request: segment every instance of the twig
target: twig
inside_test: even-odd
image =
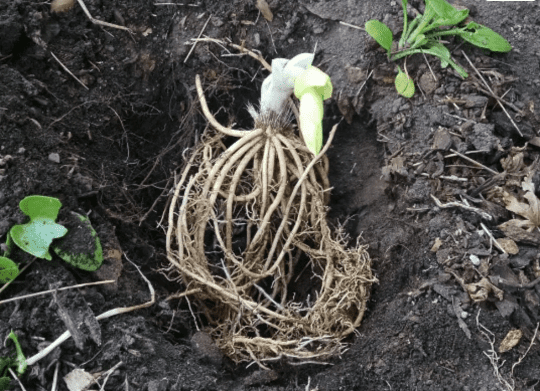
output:
[[[538,322],[533,336],[527,349],[523,355],[521,355],[517,362],[516,362],[512,365],[511,372],[511,373],[513,377],[514,368],[521,363],[524,358],[526,357],[530,350],[533,345],[537,335],[540,324]]]
[[[124,30],[130,32],[128,33],[132,33],[132,30],[124,26],[122,26],[106,22],[93,18],[87,8],[83,0],[77,0],[79,4],[91,22],[95,24],[113,28]]]
[[[157,6],[173,5],[178,6],[186,6],[197,7],[201,5],[197,4],[190,4],[176,3],[172,3],[168,2],[166,3],[155,3],[152,5]]]
[[[137,270],[140,274],[147,284],[150,292],[151,298],[148,302],[134,306],[116,308],[105,312],[96,317],[97,320],[105,319],[113,316],[122,314],[149,307],[155,303],[155,292],[151,283],[141,271],[139,267],[129,260],[126,254],[124,253],[125,258],[136,267]],[[29,366],[34,364],[38,361],[45,357],[57,347],[67,340],[71,335],[70,331],[66,331],[47,347],[27,360],[27,365]]]
[[[106,280],[104,281],[100,281],[75,285],[56,289],[52,289],[35,293],[20,296],[0,301],[0,305],[15,301],[29,298],[56,292],[66,290],[79,288],[87,286],[92,286],[105,284],[114,283],[116,280]]]
[[[514,391],[514,384],[510,384],[501,374],[499,370],[505,363],[499,364],[500,358],[496,351],[494,344],[495,342],[495,338],[493,333],[483,325],[479,322],[480,308],[476,317],[476,322],[478,330],[483,334],[489,344],[491,348],[487,352],[485,351],[483,352],[489,360],[493,368],[495,376],[501,385],[505,387],[507,391]],[[511,379],[513,383],[513,379]]]
[[[23,391],[26,391],[25,387],[23,385],[18,377],[15,373],[11,368],[8,368],[8,370],[13,378],[19,383],[19,385]]]
[[[364,28],[351,24],[341,21],[339,23],[342,25],[344,25],[348,27],[354,28],[359,30],[366,31]]]
[[[456,202],[451,202],[444,204],[438,199],[433,195],[430,195],[433,200],[434,200],[438,207],[443,208],[459,207],[464,209],[470,211],[474,212],[480,215],[484,219],[489,221],[492,220],[492,216],[482,210],[478,208],[463,204],[464,203]]]
[[[361,91],[369,79],[372,75],[374,70],[371,70],[366,79],[362,84],[359,89],[355,96],[356,97],[358,97]]]
[[[59,366],[60,362],[58,360],[55,365],[55,369],[53,377],[53,382],[51,387],[51,391],[56,391],[57,387],[57,385]]]
[[[271,40],[275,53],[278,54],[273,38],[273,36],[271,30],[267,21],[265,21],[267,25],[268,31],[269,31]]]
[[[458,152],[452,149],[449,150],[454,153],[456,155],[486,170],[494,175],[498,175],[499,173],[496,171],[470,158],[465,155]]]
[[[478,70],[473,64],[463,50],[462,53],[481,80],[484,84],[488,91],[491,92],[493,98],[495,98],[511,122],[518,132],[521,137],[523,137],[522,133],[515,123],[503,104],[501,99],[497,96],[496,96],[491,88],[487,83],[481,74]]]
[[[106,372],[107,374],[101,387],[100,386],[100,391],[104,391],[104,388],[110,376],[119,366],[123,364],[122,360],[113,367]]]
[[[207,26],[207,25],[212,17],[212,15],[211,14],[205,23],[197,38],[193,44],[184,61],[183,62],[184,64],[188,60],[194,49],[198,41],[202,35]]]
[[[21,275],[36,259],[36,257],[35,256],[33,260],[31,261],[21,269],[18,275]],[[1,287],[3,288],[0,288],[0,293],[1,293],[15,280],[10,280]]]
[[[487,227],[482,223],[480,223],[481,226],[486,233],[494,243],[497,248],[505,254],[507,254],[507,253],[504,249],[498,242],[494,237]]]
[[[50,53],[52,56],[66,72],[80,84],[87,90],[89,90],[89,88],[78,78],[58,59],[52,51],[50,51]]]
[[[438,81],[438,80],[433,71],[429,63],[429,62],[426,57],[424,52],[422,52],[422,54],[426,62],[431,73],[434,80],[437,81]]]

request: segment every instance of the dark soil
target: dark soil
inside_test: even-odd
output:
[[[116,284],[59,292],[0,305],[0,336],[4,339],[13,328],[28,358],[69,329],[78,334],[28,370],[21,380],[27,390],[49,390],[58,367],[58,390],[68,390],[62,378],[76,367],[91,373],[104,372],[121,363],[107,379],[106,390],[491,390],[540,390],[540,343],[528,349],[540,318],[540,286],[528,283],[536,279],[540,242],[534,233],[518,242],[519,254],[505,257],[481,232],[481,222],[498,238],[506,236],[496,226],[512,217],[497,203],[487,201],[480,187],[494,176],[461,158],[447,158],[449,147],[470,157],[497,172],[503,172],[500,159],[516,155],[511,147],[524,147],[524,165],[530,165],[540,156],[537,136],[540,131],[540,5],[536,2],[496,2],[457,0],[470,9],[474,19],[503,35],[515,47],[509,54],[493,54],[449,38],[452,55],[471,75],[465,81],[430,57],[426,58],[437,79],[435,83],[423,56],[410,57],[406,66],[417,84],[417,93],[410,101],[397,95],[392,83],[395,69],[363,31],[342,25],[341,21],[362,27],[369,18],[385,21],[397,35],[401,25],[401,2],[314,0],[268,1],[275,19],[267,23],[251,0],[199,1],[184,5],[159,5],[143,0],[84,1],[93,18],[129,27],[134,33],[93,24],[78,4],[64,14],[52,14],[48,3],[17,0],[0,2],[0,242],[4,243],[9,227],[25,221],[17,203],[33,193],[60,198],[63,212],[88,215],[102,242],[106,263],[98,272],[82,272],[57,259],[37,260],[0,295],[1,300],[53,288],[112,278]],[[259,50],[267,61],[316,50],[315,64],[331,76],[335,95],[326,103],[325,130],[344,118],[329,154],[332,190],[330,219],[333,224],[344,224],[350,235],[369,245],[377,279],[365,318],[346,353],[330,362],[291,366],[284,360],[272,364],[272,371],[260,371],[256,365],[236,365],[222,356],[204,332],[198,332],[186,300],[165,300],[185,287],[164,278],[158,270],[167,264],[163,215],[173,180],[206,126],[194,89],[194,75],[201,74],[210,106],[221,123],[249,129],[252,125],[245,105],[257,102],[261,84],[267,73],[256,60],[215,44],[199,42],[193,51],[191,39],[198,37],[208,20],[203,34]],[[474,74],[462,50],[501,96],[520,111],[508,110],[522,132],[522,137],[491,97],[478,90],[472,80]],[[94,316],[116,307],[129,307],[149,300],[148,286],[128,259],[140,266],[156,290],[155,306],[96,322]],[[474,302],[463,287],[479,281],[485,275],[504,292],[503,301],[491,292],[485,301]],[[444,203],[465,200],[494,217],[489,221],[466,209],[437,207],[431,194]],[[514,328],[524,334],[517,347],[499,354],[500,342]],[[23,265],[32,259],[20,251],[10,257]],[[492,347],[477,322],[492,331]],[[482,259],[477,270],[469,260],[472,254]],[[492,363],[487,356],[493,347],[500,361]],[[54,56],[86,86],[81,85],[56,61]],[[438,251],[430,251],[437,238],[443,243]],[[527,353],[512,374],[511,367]]]

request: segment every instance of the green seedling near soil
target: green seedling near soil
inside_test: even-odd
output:
[[[38,258],[50,260],[52,259],[49,249],[54,239],[58,239],[66,236],[61,243],[53,247],[54,251],[66,262],[77,268],[88,271],[95,271],[100,267],[103,261],[103,254],[101,245],[96,232],[92,227],[87,217],[74,213],[79,224],[68,234],[68,228],[55,222],[62,204],[57,198],[35,195],[24,198],[19,204],[20,208],[30,219],[29,223],[13,226],[7,236],[7,251],[0,258],[0,283],[5,283],[14,279],[19,274],[18,265],[9,258],[13,242],[22,250]]]
[[[8,336],[8,340],[11,339],[15,346],[16,356],[14,357],[11,356],[7,357],[0,357],[0,391],[4,391],[8,389],[11,379],[9,375],[9,368],[15,368],[17,375],[23,375],[27,368],[26,358],[23,353],[20,345],[18,341],[17,337],[12,330]]]
[[[506,39],[487,27],[472,21],[464,25],[463,24],[469,13],[468,9],[458,10],[444,0],[425,0],[426,5],[424,15],[419,14],[409,25],[407,13],[407,0],[402,0],[404,19],[403,31],[401,37],[397,43],[393,41],[393,35],[390,29],[378,20],[371,20],[365,23],[366,31],[387,51],[389,59],[393,61],[417,53],[431,54],[439,58],[443,68],[450,65],[464,78],[468,77],[467,72],[451,59],[450,52],[439,39],[444,36],[458,36],[476,46],[498,52],[508,52],[513,48]],[[401,95],[408,97],[403,91],[410,93],[410,90],[399,90],[398,85],[402,87],[405,80],[400,69],[398,76],[402,80],[398,83],[396,79],[396,87]]]

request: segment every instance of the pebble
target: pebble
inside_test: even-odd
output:
[[[49,160],[55,163],[60,163],[60,157],[58,153],[50,153],[48,157]]]
[[[20,147],[22,148],[19,148],[17,152],[18,154],[22,154],[25,153],[26,149],[24,147]]]

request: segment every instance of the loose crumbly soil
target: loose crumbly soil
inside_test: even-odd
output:
[[[480,304],[471,300],[459,282],[474,283],[480,279],[468,260],[472,253],[491,263],[483,272],[491,276],[530,278],[538,253],[538,238],[518,243],[520,254],[506,258],[479,233],[482,222],[497,237],[505,236],[495,226],[511,217],[500,207],[491,223],[462,208],[438,208],[430,195],[436,195],[442,203],[480,197],[476,189],[493,175],[457,158],[445,158],[449,147],[460,152],[483,151],[469,156],[496,171],[503,172],[500,162],[515,147],[526,146],[524,161],[528,166],[540,154],[534,138],[540,130],[540,5],[536,2],[494,2],[458,0],[471,9],[473,18],[505,36],[515,49],[507,55],[492,54],[449,39],[454,58],[473,75],[462,49],[479,69],[501,86],[496,92],[521,110],[517,120],[523,138],[492,99],[431,58],[427,59],[438,81],[434,83],[423,56],[411,57],[406,66],[420,88],[411,100],[399,97],[392,86],[393,67],[363,31],[340,24],[340,20],[361,27],[368,19],[384,20],[397,35],[401,21],[400,1],[268,1],[275,19],[267,23],[251,0],[219,1],[204,0],[185,5],[156,5],[144,0],[84,1],[94,18],[127,26],[133,33],[92,24],[78,4],[64,14],[52,14],[48,3],[17,0],[0,3],[0,243],[12,225],[25,221],[17,205],[23,197],[37,193],[60,198],[65,216],[70,210],[89,216],[102,241],[107,263],[95,274],[74,269],[59,261],[37,260],[0,295],[0,300],[56,287],[112,278],[116,284],[65,292],[0,305],[0,334],[3,340],[13,328],[29,357],[62,334],[70,320],[81,325],[79,339],[67,341],[49,357],[32,366],[21,379],[27,390],[50,389],[57,362],[60,379],[77,366],[95,374],[123,362],[108,379],[105,390],[489,390],[505,389],[493,368],[504,362],[499,374],[518,390],[540,390],[540,345],[537,341],[511,375],[511,365],[526,353],[539,319],[539,287],[527,289],[499,285],[506,297],[502,302],[492,294]],[[163,213],[175,178],[206,126],[194,88],[195,74],[201,74],[210,108],[222,124],[247,129],[253,127],[245,105],[256,102],[266,72],[256,60],[217,44],[199,42],[191,53],[193,41],[206,25],[203,36],[224,39],[260,51],[266,60],[316,50],[315,64],[331,76],[335,94],[325,107],[325,130],[342,120],[330,152],[331,225],[343,224],[351,236],[369,244],[373,270],[379,281],[373,288],[366,315],[347,352],[329,362],[292,366],[285,361],[272,363],[272,371],[259,371],[257,366],[235,365],[218,351],[204,330],[204,317],[184,300],[165,300],[182,287],[165,279],[157,270],[166,265]],[[102,320],[98,325],[93,317],[113,308],[141,304],[150,298],[146,284],[126,258],[141,266],[156,290],[157,303],[148,309]],[[511,329],[520,329],[524,335],[518,345],[506,353],[498,353],[499,344]],[[477,326],[477,320],[493,333],[499,363],[492,363],[485,354],[492,348]],[[437,253],[430,251],[437,237],[444,243]],[[12,257],[20,263],[31,259],[19,252]],[[70,76],[54,56],[87,87]],[[470,182],[444,179],[454,175]],[[442,141],[433,136],[441,126]],[[459,117],[477,121],[467,125]],[[63,379],[57,389],[67,390]]]

